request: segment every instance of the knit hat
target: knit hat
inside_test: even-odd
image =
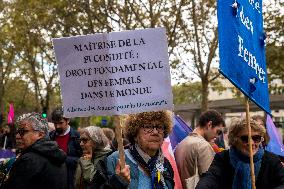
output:
[[[33,112],[31,113],[24,114],[20,116],[19,116],[16,122],[16,123],[18,126],[20,122],[25,121],[27,121],[32,124],[31,125],[33,129],[33,130],[42,132],[46,134],[48,133],[48,124],[47,119],[42,117],[41,114]]]
[[[103,131],[100,127],[94,126],[89,126],[83,129],[84,130],[85,130],[93,142],[94,142],[96,150],[97,149],[102,149],[106,147],[108,143],[108,140]]]

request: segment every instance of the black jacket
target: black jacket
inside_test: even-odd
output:
[[[80,134],[75,130],[71,127],[70,128],[70,138],[68,142],[67,155],[66,161],[67,171],[67,175],[68,189],[74,189],[74,183],[75,173],[77,166],[79,158],[82,156],[82,150],[80,146],[79,137],[80,139]],[[56,133],[55,131],[51,131],[49,135],[51,140],[55,141]]]
[[[232,188],[232,186],[234,175],[234,169],[230,162],[229,151],[227,150],[220,153],[216,154],[212,163],[209,169],[201,178],[196,188],[197,189],[228,189]],[[262,159],[261,166],[258,177],[256,179],[256,189],[284,189],[284,169],[280,162],[280,159],[275,155],[269,152],[265,151]]]
[[[15,162],[10,172],[7,180],[4,184],[3,189],[52,189],[67,189],[67,172],[65,162],[66,156],[64,152],[60,150],[55,142],[44,139],[39,139],[32,145],[22,152]]]
[[[111,152],[107,154],[107,155],[104,159],[99,161],[96,166],[97,171],[96,172],[92,181],[90,185],[87,189],[127,189],[128,187],[128,183],[116,175],[108,175],[107,170],[107,156],[113,153],[114,152]]]

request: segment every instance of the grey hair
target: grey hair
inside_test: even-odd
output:
[[[106,147],[108,143],[108,139],[105,135],[103,131],[100,127],[94,126],[89,126],[87,127],[82,129],[82,133],[86,133],[94,143],[95,145],[95,146],[94,150],[98,150],[102,149]]]
[[[33,112],[31,113],[23,114],[17,118],[16,125],[19,125],[21,122],[26,121],[30,123],[34,131],[44,132],[42,133],[46,134],[48,133],[48,123],[46,119],[41,116],[41,114]]]
[[[247,123],[246,119],[241,118],[232,118],[231,123],[229,127],[228,141],[230,146],[236,146],[237,144],[237,139],[239,134],[242,130],[246,130],[247,128]],[[257,122],[251,118],[250,120],[250,124],[252,131],[254,131],[259,132],[262,137],[265,137],[266,133],[266,130],[263,125],[261,125]]]

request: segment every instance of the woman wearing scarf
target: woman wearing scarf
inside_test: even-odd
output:
[[[250,172],[249,147],[248,140],[248,133],[246,120],[242,119],[234,119],[229,128],[229,141],[230,149],[217,154],[216,155],[208,171],[200,180],[196,188],[197,189],[252,189],[252,184]],[[249,122],[252,129],[251,135],[253,144],[252,145],[254,168],[257,189],[280,189],[284,188],[284,169],[278,156],[264,150],[261,144],[266,134],[265,127],[252,119]]]
[[[108,140],[106,136],[104,134],[101,128],[94,126],[90,126],[85,128],[80,131],[81,134],[80,139],[80,145],[83,151],[83,155],[79,160],[75,176],[75,183],[76,189],[87,189],[90,184],[96,171],[96,166],[99,160],[101,160],[105,158],[107,154],[111,152],[111,149],[107,146],[108,144]]]
[[[146,112],[137,114],[129,115],[126,120],[125,131],[126,138],[130,141],[131,144],[129,149],[125,150],[125,159],[126,163],[130,168],[130,182],[126,188],[137,189],[174,189],[174,182],[173,178],[174,174],[171,166],[168,160],[163,155],[161,151],[161,146],[165,137],[167,137],[171,130],[172,126],[172,117],[170,112],[164,111],[159,111],[157,112]],[[115,169],[118,162],[118,151],[107,157],[107,171],[112,174],[118,174]]]

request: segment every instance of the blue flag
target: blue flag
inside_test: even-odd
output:
[[[269,103],[268,81],[267,79],[265,51],[265,35],[263,32],[262,1],[263,0],[218,0],[217,12],[218,18],[219,51],[220,63],[219,71],[251,100],[255,103],[262,109],[269,114],[271,114]]]
[[[273,121],[269,115],[267,115],[266,125],[267,129],[267,132],[270,138],[270,140],[266,148],[266,150],[278,155],[284,157],[284,147],[282,141],[280,139],[277,129],[274,124]]]
[[[169,137],[170,137],[170,141],[173,149],[174,150],[177,144],[181,142],[186,136],[193,131],[191,127],[188,126],[182,118],[177,115],[175,115],[174,118],[174,125],[172,131],[172,132]]]

